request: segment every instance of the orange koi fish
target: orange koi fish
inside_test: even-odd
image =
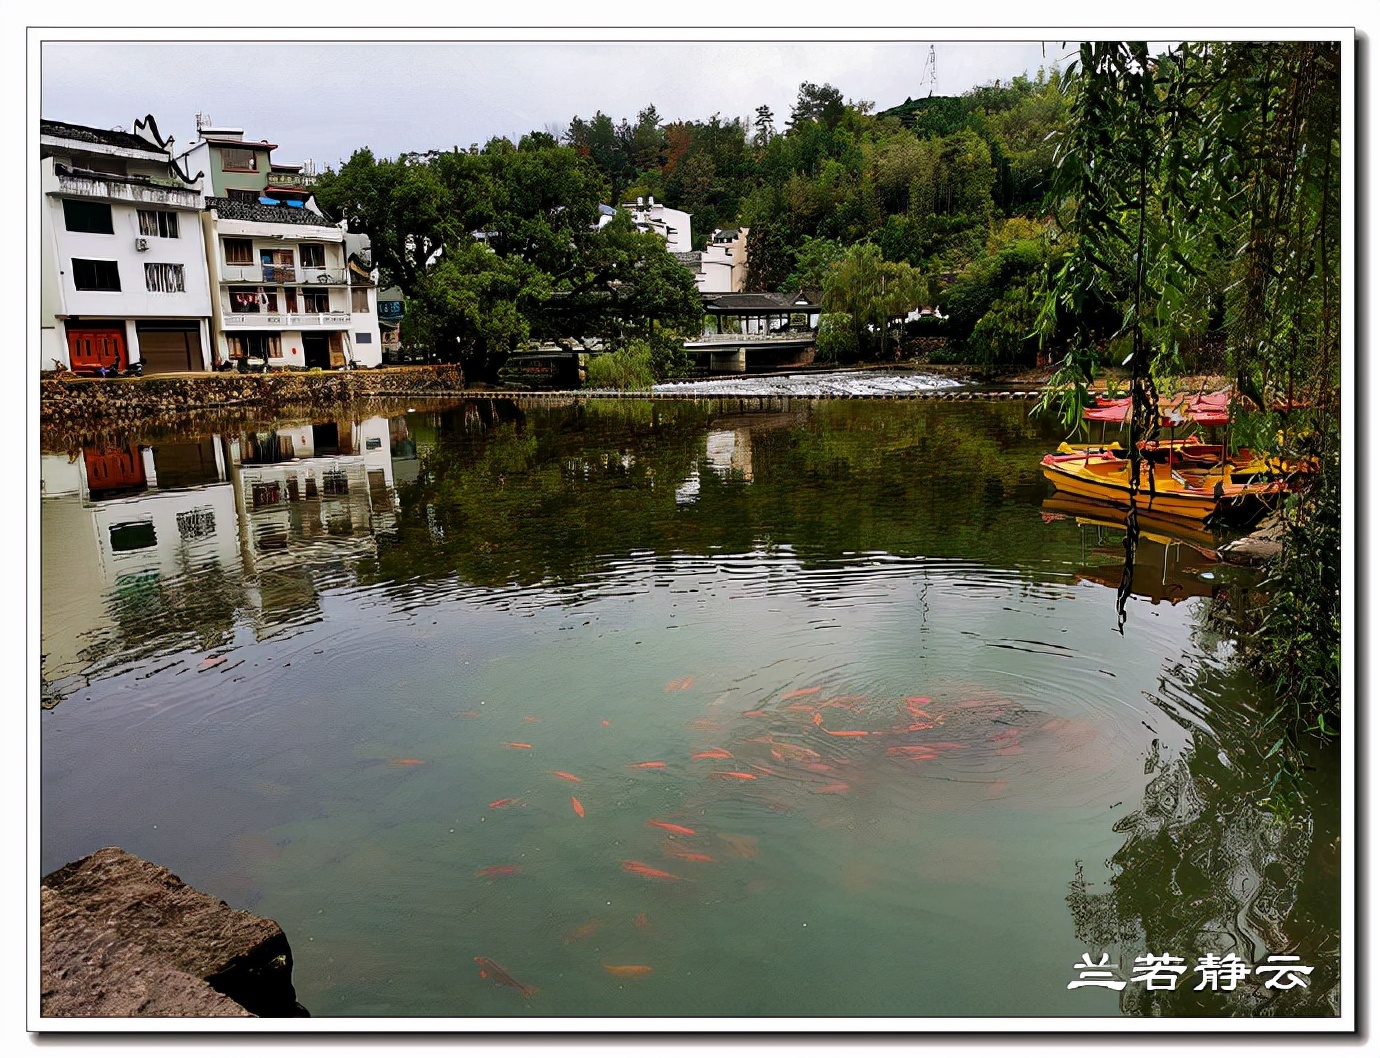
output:
[[[807,761],[802,764],[807,769],[815,772],[824,773],[832,773],[833,769],[830,765],[820,762],[811,762]]]
[[[813,712],[816,710],[816,706],[812,704],[800,704],[786,707],[788,712]]]
[[[814,789],[812,792],[819,794],[830,794],[846,792],[849,788],[849,784],[845,782],[838,782]]]
[[[717,771],[710,773],[714,776],[723,777],[730,777],[742,780],[755,780],[756,776],[750,773],[737,771]]]
[[[425,761],[417,758],[399,758],[390,760],[390,764],[398,766],[417,766],[425,763]]]
[[[495,983],[518,990],[525,998],[529,998],[539,991],[536,987],[525,985],[518,981],[504,968],[491,960],[478,955],[474,960],[480,966],[480,978],[492,979]]]
[[[931,704],[932,698],[925,696],[910,696],[906,698],[906,705],[908,709],[913,709],[920,706]]]
[[[602,727],[610,727],[610,721],[606,719],[602,719],[600,722]]]
[[[621,865],[625,871],[653,878],[679,880],[678,876],[653,868],[637,861],[625,860]]]
[[[224,656],[213,656],[205,659],[197,666],[199,672],[224,664],[228,659]]]
[[[664,769],[666,765],[664,761],[647,761],[630,764],[626,767],[633,769]]]
[[[532,745],[527,743],[517,742],[504,742],[503,744],[506,748],[515,749],[521,749],[528,750],[532,749]]]
[[[508,807],[523,807],[527,806],[527,802],[513,798],[504,798],[489,803],[489,808],[494,809],[498,809]]]
[[[611,975],[625,977],[643,976],[652,972],[652,968],[647,965],[617,965],[603,964],[603,968]]]
[[[456,716],[461,719],[470,720],[479,718],[481,714],[479,710],[475,709],[461,711],[456,713]]]
[[[648,929],[650,924],[646,913],[639,911],[634,917],[633,922],[636,927],[643,930]]]
[[[726,750],[718,748],[714,748],[710,750],[690,755],[692,760],[709,759],[731,759],[734,755]]]
[[[864,737],[869,736],[870,732],[862,730],[835,731],[827,729],[823,729],[827,734],[837,737]]]
[[[572,796],[571,801],[572,808],[579,817],[583,818],[585,814],[585,810],[582,804],[576,797]]]
[[[602,919],[594,919],[566,932],[563,936],[563,940],[567,943],[571,943],[586,939],[594,934],[602,925]]]
[[[936,759],[937,753],[928,746],[920,745],[903,745],[890,747],[886,751],[887,756],[904,756],[913,760],[929,760]]]
[[[762,717],[768,715],[765,710],[757,709],[745,711],[739,715],[746,717]]]
[[[657,827],[675,834],[686,835],[693,835],[696,833],[694,829],[670,823],[653,820],[648,820],[647,825]]]
[[[1024,753],[1024,747],[1018,743],[1011,743],[995,750],[995,755],[1020,755]]]
[[[550,774],[561,779],[577,783],[581,782],[580,778],[570,773],[559,771],[553,771]]]
[[[909,732],[932,729],[935,725],[933,722],[918,721],[907,726],[905,730]]]
[[[522,873],[523,867],[516,865],[497,865],[482,868],[476,871],[476,876],[488,877],[509,876]]]
[[[531,715],[523,715],[522,720],[527,723],[540,723],[540,719],[538,717]]]
[[[814,686],[812,687],[794,690],[782,695],[782,699],[785,700],[811,695],[818,694],[821,690],[821,686]]]
[[[710,855],[677,848],[673,839],[668,838],[662,849],[663,853],[672,857],[693,862],[714,862],[714,858]]]
[[[774,757],[780,760],[805,761],[816,761],[820,759],[820,755],[816,752],[805,747],[783,742],[784,743],[775,743],[771,752]]]
[[[679,679],[672,680],[664,687],[667,692],[674,692],[688,690],[694,682],[692,676]]]

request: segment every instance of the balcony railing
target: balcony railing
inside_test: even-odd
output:
[[[141,205],[156,205],[194,209],[201,208],[201,196],[199,192],[182,187],[126,182],[63,174],[45,175],[45,190],[73,197],[131,202]],[[48,182],[55,177],[56,187]]]
[[[345,269],[337,269],[283,265],[243,264],[227,264],[222,267],[221,284],[261,284],[278,285],[287,284],[307,286],[337,286],[346,284],[347,278]]]
[[[351,314],[347,312],[332,311],[321,313],[296,313],[274,312],[250,313],[233,311],[222,301],[222,319],[224,328],[245,329],[264,329],[279,330],[287,328],[298,329],[342,329],[350,326]]]

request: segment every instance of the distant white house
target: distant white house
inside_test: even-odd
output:
[[[708,246],[699,256],[696,278],[697,286],[702,293],[741,293],[745,284],[747,269],[747,240],[749,229],[743,228],[716,229],[712,235]]]
[[[691,214],[671,208],[649,196],[645,198],[639,196],[634,203],[625,203],[620,207],[631,215],[634,224],[640,231],[656,231],[665,241],[669,252],[676,253],[690,253],[693,248],[691,233]],[[606,213],[602,207],[598,224],[601,228],[612,219],[612,210]]]
[[[192,175],[172,157],[172,138],[162,139],[152,115],[134,123],[134,132],[101,129],[52,120],[40,121],[41,208],[41,366],[45,369],[57,366],[92,375],[136,369],[148,372],[203,370],[209,366],[211,301],[203,233],[198,214],[202,206],[201,174]]]

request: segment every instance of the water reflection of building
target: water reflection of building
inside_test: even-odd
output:
[[[318,612],[320,591],[335,581],[347,563],[377,554],[376,534],[396,527],[396,505],[388,419],[374,416],[358,422],[330,421],[246,433],[225,442],[239,516],[244,571],[256,586],[259,636]]]
[[[163,634],[171,610],[185,623],[189,609],[205,634],[229,631],[234,605],[216,605],[224,600],[224,573],[238,566],[238,522],[234,494],[215,438],[197,442],[133,446],[112,450],[87,449],[72,455],[43,455],[41,461],[42,520],[43,677],[50,682],[78,673],[93,656],[109,654]]]
[[[262,636],[317,614],[319,592],[348,576],[351,562],[376,554],[375,534],[396,526],[389,420],[377,416],[360,422],[324,422],[196,441],[82,450],[71,454],[41,456],[42,524],[43,678],[61,694],[61,682],[124,652],[139,657],[158,651],[160,645],[214,644],[228,638],[245,611],[252,613],[255,633]]]

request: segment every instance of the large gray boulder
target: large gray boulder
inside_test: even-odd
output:
[[[291,981],[292,958],[286,936],[276,922],[250,914],[187,885],[167,869],[110,846],[60,868],[43,879],[41,891],[41,1011],[44,1017],[183,1016],[304,1016]]]

